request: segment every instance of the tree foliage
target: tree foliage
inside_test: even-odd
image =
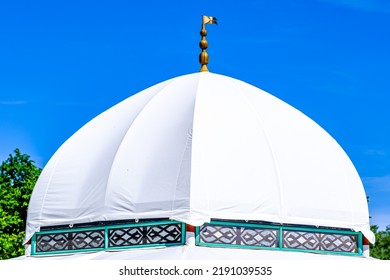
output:
[[[28,155],[20,153],[19,149],[15,149],[13,156],[11,153],[9,158],[2,163],[0,167],[0,259],[6,259],[19,256],[24,254],[24,247],[22,243],[25,233],[27,210],[29,201],[34,185],[40,174],[41,169],[35,166],[33,161]]]
[[[371,229],[374,233],[376,238],[376,242],[374,245],[370,245],[370,256],[376,258],[384,260],[390,260],[390,226],[387,226],[386,230],[382,231],[378,231],[378,226],[374,225],[370,227],[372,228]]]

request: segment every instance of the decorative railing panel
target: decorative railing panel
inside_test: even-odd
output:
[[[79,250],[99,248],[104,248],[104,230],[90,230],[86,231],[57,233],[44,233],[36,235],[36,252],[50,252],[70,250]]]
[[[277,247],[278,243],[278,229],[259,228],[238,226],[228,226],[220,225],[208,224],[201,227],[200,234],[200,242],[214,244],[224,244],[229,245],[248,246],[271,247]]]
[[[109,229],[108,234],[109,242],[108,247],[118,247],[140,245],[160,244],[181,243],[181,238],[182,234],[181,232],[182,224],[163,224],[156,226],[145,226],[135,227],[119,228]]]
[[[315,250],[335,252],[339,252],[358,253],[358,236],[355,234],[345,234],[327,233],[313,232],[301,231],[283,230],[283,248],[299,249],[304,250]]]
[[[354,255],[362,255],[362,233],[339,229],[314,228],[306,227],[299,227],[254,223],[219,221],[213,221],[196,228],[196,244],[205,246],[249,248],[285,250],[292,251],[302,251]]]
[[[98,251],[110,249],[119,249],[160,246],[180,245],[185,243],[185,225],[179,222],[166,220],[154,222],[115,225],[106,225],[98,227],[80,228],[72,228],[43,231],[35,233],[32,240],[32,255],[58,254],[93,251]]]

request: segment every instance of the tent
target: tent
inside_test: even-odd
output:
[[[335,139],[306,115],[267,92],[234,78],[208,72],[201,72],[181,76],[159,83],[132,96],[104,112],[86,124],[63,144],[46,165],[34,189],[29,206],[25,241],[27,245],[26,258],[45,256],[76,258],[173,258],[195,259],[200,256],[204,259],[232,255],[242,258],[262,258],[266,256],[314,256],[310,252],[341,256],[367,256],[368,241],[374,242],[374,236],[370,229],[366,195],[358,174],[351,161]]]

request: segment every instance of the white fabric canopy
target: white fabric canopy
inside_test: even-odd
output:
[[[362,232],[373,243],[374,237],[369,228],[369,216],[365,192],[360,179],[351,161],[335,140],[313,121],[299,111],[273,96],[244,82],[225,76],[204,72],[181,76],[161,83],[132,96],[101,114],[81,128],[60,147],[45,167],[34,189],[29,207],[25,242],[43,226],[127,219],[161,218],[166,217],[199,226],[213,218],[247,220],[261,220],[270,222],[348,228]]]

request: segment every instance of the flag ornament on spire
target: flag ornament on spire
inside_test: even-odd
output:
[[[217,19],[216,17],[208,16],[203,15],[202,18],[202,22],[203,26],[205,24],[217,24]]]
[[[206,52],[207,46],[208,48],[208,43],[206,39],[207,33],[205,26],[207,24],[217,24],[217,18],[215,17],[202,15],[202,28],[200,32],[200,34],[202,37],[201,41],[200,41],[199,45],[202,50],[202,51],[199,56],[199,61],[201,65],[200,73],[201,72],[208,72],[207,63],[208,65],[208,53]]]

